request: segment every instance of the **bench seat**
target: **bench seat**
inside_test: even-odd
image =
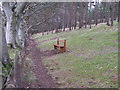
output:
[[[59,45],[55,45],[54,46],[59,47],[63,47],[65,46]]]

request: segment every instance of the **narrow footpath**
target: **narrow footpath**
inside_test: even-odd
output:
[[[27,48],[29,49],[28,56],[30,57],[34,64],[35,65],[30,67],[32,68],[30,68],[35,75],[36,77],[36,82],[33,84],[31,84],[27,87],[32,88],[55,88],[56,87],[56,83],[55,82],[50,75],[47,74],[47,70],[43,64],[41,60],[42,55],[44,55],[44,52],[42,51],[40,51],[40,49],[36,47],[36,42],[33,40],[31,40],[29,46]]]

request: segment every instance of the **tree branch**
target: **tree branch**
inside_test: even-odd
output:
[[[35,12],[42,10],[42,9],[51,7],[57,4],[58,3],[54,3],[54,4],[46,6],[47,7],[44,7],[34,10],[33,13],[29,14],[31,15],[26,15],[28,18],[28,16],[32,16]]]
[[[51,18],[55,15],[55,12],[52,16],[47,18],[48,19],[43,20],[36,24],[29,27],[28,30],[35,26],[37,26],[45,22]]]
[[[24,10],[27,3],[28,2],[17,2],[17,6],[15,10],[16,14],[17,15],[21,14]]]

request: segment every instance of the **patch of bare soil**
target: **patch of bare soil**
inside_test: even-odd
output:
[[[55,81],[53,80],[51,76],[47,74],[48,71],[47,70],[43,64],[41,60],[41,57],[44,56],[51,56],[55,54],[56,54],[56,52],[52,50],[53,51],[47,51],[49,50],[45,51],[39,51],[41,50],[34,45],[36,45],[35,41],[31,40],[27,48],[28,50],[29,48],[28,56],[30,57],[34,64],[35,65],[31,66],[30,71],[31,69],[34,74],[35,74],[36,78],[36,81],[33,83],[34,82],[25,84],[25,88],[55,88],[57,85]]]

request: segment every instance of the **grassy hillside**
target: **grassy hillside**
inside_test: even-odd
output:
[[[109,87],[118,87],[117,77],[118,65],[118,40],[117,42],[118,36],[117,27],[117,23],[114,23],[116,24],[112,27],[107,26],[104,24],[100,24],[97,26],[92,26],[92,29],[86,28],[85,30],[85,28],[77,30],[73,30],[68,32],[63,32],[55,34],[50,34],[47,36],[40,36],[39,34],[31,36],[33,37],[38,44],[39,49],[44,51],[48,50],[52,50],[54,49],[53,46],[56,42],[56,38],[65,39],[67,42],[67,52],[63,53],[61,53],[48,57],[42,57],[42,60],[48,70],[48,73],[51,74],[54,79],[58,82],[60,88],[61,87],[84,87],[93,88],[102,87],[100,88]]]

